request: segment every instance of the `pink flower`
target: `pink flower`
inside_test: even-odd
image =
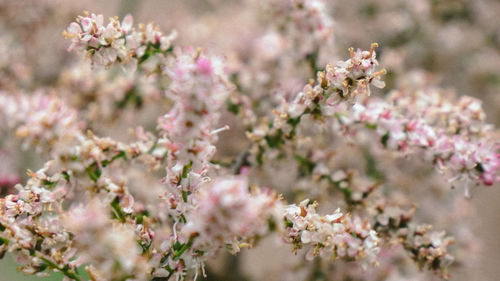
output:
[[[211,63],[208,59],[204,58],[199,58],[196,62],[197,70],[202,74],[208,76],[212,75],[212,71],[213,72]]]

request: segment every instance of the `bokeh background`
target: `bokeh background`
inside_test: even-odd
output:
[[[391,88],[391,68],[396,73],[403,68],[423,69],[436,75],[435,79],[442,87],[454,89],[457,93],[482,98],[490,122],[500,127],[500,19],[500,0],[490,0],[334,0],[332,13],[335,20],[336,48],[345,49],[351,46],[367,47],[371,41],[380,43],[380,62],[389,69],[388,83]],[[71,9],[73,16],[68,18],[54,18],[44,25],[43,38],[36,39],[39,68],[44,69],[41,80],[50,81],[58,72],[57,67],[65,57],[67,44],[61,33],[71,20],[84,10],[111,16],[132,13],[138,22],[148,22],[153,21],[166,30],[175,29],[179,31],[181,41],[223,51],[224,47],[217,44],[216,38],[207,37],[203,30],[208,25],[212,28],[216,27],[222,35],[228,30],[241,29],[242,34],[246,32],[238,17],[231,13],[232,9],[237,9],[239,1],[195,0],[107,0],[103,1],[79,1]],[[474,190],[471,203],[477,207],[476,217],[471,220],[478,236],[483,242],[477,262],[477,275],[474,280],[487,281],[500,280],[500,185]],[[263,272],[274,263],[285,259],[289,253],[288,248],[271,254],[264,249],[269,241],[265,241],[255,251],[241,253],[249,262],[248,271]],[[46,278],[25,276],[17,272],[15,263],[8,254],[0,263],[0,281],[35,280],[61,280],[62,276],[58,273]],[[15,1],[30,2],[22,0],[0,0],[0,16],[3,21],[30,16],[19,10],[17,15],[9,11],[2,11],[3,2]],[[185,19],[188,14],[197,21],[188,26]],[[461,275],[454,275],[450,280],[462,280]],[[396,53],[399,60],[391,60],[391,55]],[[27,165],[35,163],[26,158]],[[216,9],[223,6],[222,12]]]

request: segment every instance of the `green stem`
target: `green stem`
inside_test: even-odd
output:
[[[116,198],[112,201],[111,206],[113,210],[113,212],[116,217],[121,223],[125,223],[126,219],[125,220],[125,215],[122,210],[120,206],[118,197],[114,197]]]
[[[197,236],[191,236],[188,242],[182,246],[182,248],[175,252],[173,256],[174,261],[175,260],[178,260],[182,254],[192,246],[194,239]]]
[[[48,266],[59,271],[65,275],[67,277],[77,281],[81,281],[80,277],[74,273],[69,271],[69,269],[63,269],[61,268],[56,264],[48,259],[44,257],[40,257],[40,259],[44,261]]]

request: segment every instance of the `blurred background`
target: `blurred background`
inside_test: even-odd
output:
[[[475,96],[483,100],[489,122],[500,127],[500,25],[500,0],[335,0],[331,2],[335,33],[335,46],[342,56],[349,46],[367,48],[371,42],[378,42],[381,47],[379,51],[380,63],[390,71],[386,80],[389,88],[396,86],[397,75],[415,69],[422,69],[432,74],[432,80],[443,88],[453,88],[458,94]],[[60,67],[72,59],[65,50],[69,44],[61,34],[68,24],[84,10],[108,16],[134,14],[137,23],[155,21],[165,30],[177,29],[180,43],[203,46],[224,54],[228,45],[234,44],[229,38],[221,44],[220,37],[236,29],[247,35],[245,22],[236,12],[240,1],[196,0],[156,0],[54,1],[53,11],[42,11],[44,5],[34,4],[37,0],[0,0],[0,21],[5,28],[18,28],[22,32],[36,32],[30,27],[38,25],[37,37],[26,36],[26,40],[32,40],[32,49],[24,59],[32,60],[36,66],[31,78],[50,84],[60,72]],[[475,265],[477,274],[474,280],[494,281],[500,279],[500,185],[488,188],[474,189],[471,203],[477,207],[477,214],[470,220],[482,243]],[[61,280],[62,276],[58,273],[46,278],[25,276],[17,272],[15,263],[8,254],[0,263],[0,281],[35,280]],[[269,258],[268,253],[261,250],[266,246],[266,241],[254,251],[242,253],[244,259],[249,261],[250,266],[244,270],[265,272],[273,263],[262,262]],[[280,256],[284,259],[290,254],[287,249],[272,256],[272,261],[276,262]],[[452,272],[452,280],[464,280],[461,276]],[[219,30],[219,34],[214,35],[206,31],[209,26],[211,30]],[[35,163],[27,158],[26,163]]]

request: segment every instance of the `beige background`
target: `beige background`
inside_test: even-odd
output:
[[[470,203],[478,207],[478,216],[472,220],[477,228],[476,232],[483,242],[480,256],[477,262],[479,275],[473,280],[484,281],[496,281],[500,279],[500,187],[497,183],[495,187],[473,189],[473,196]],[[165,22],[165,18],[172,13],[175,13],[175,7],[179,4],[180,0],[142,0],[139,8],[136,12],[136,22]],[[284,259],[290,254],[288,249],[275,252],[276,256],[269,257],[269,253],[260,249],[256,249],[244,257],[250,260],[251,265],[248,270],[254,273],[259,272],[265,272],[265,268],[272,266],[273,262]],[[0,281],[37,280],[61,280],[62,276],[54,274],[52,278],[37,278],[30,276],[25,276],[15,270],[15,262],[8,256],[0,262]],[[120,13],[120,1],[116,0],[108,0],[104,1],[87,1],[81,4],[82,10],[86,10],[97,13],[101,13],[108,16],[116,15]],[[464,280],[457,274],[452,276],[451,280]],[[128,3],[133,7],[135,1],[123,1]],[[194,5],[193,9],[203,7],[202,3],[201,5]],[[499,121],[491,120],[498,126],[500,125]],[[461,192],[456,190],[450,190],[450,192]],[[170,23],[173,27],[176,23]]]

